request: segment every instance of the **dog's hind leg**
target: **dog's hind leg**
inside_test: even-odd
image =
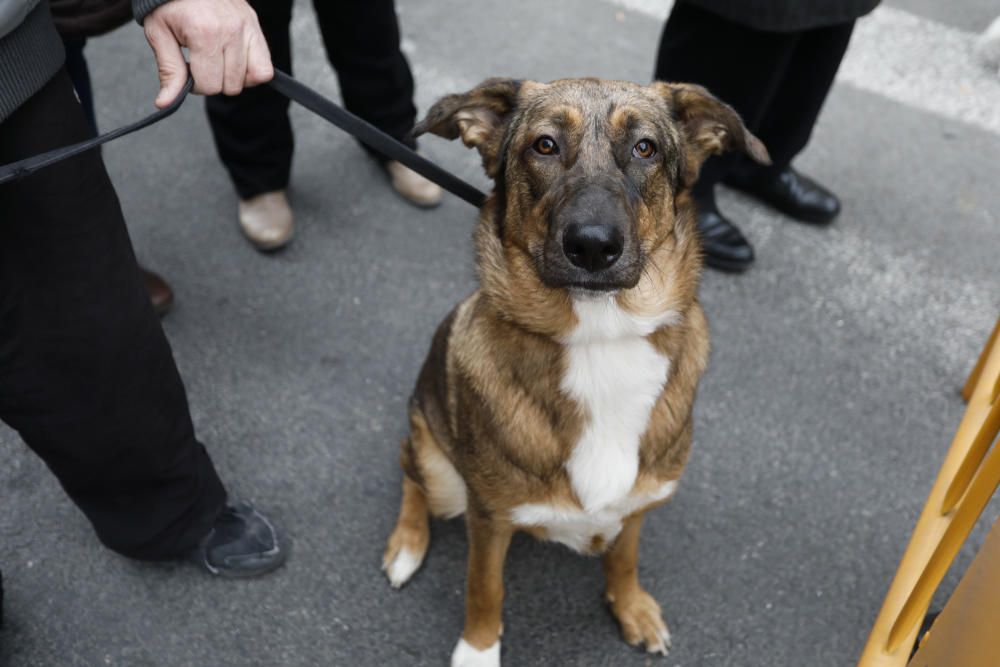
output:
[[[399,588],[407,582],[421,565],[429,544],[429,515],[442,518],[451,518],[462,514],[466,507],[466,490],[464,482],[437,442],[422,413],[414,408],[410,415],[411,436],[403,441],[400,461],[404,472],[402,499],[398,521],[384,552],[383,567],[393,587]]]
[[[400,511],[396,526],[388,541],[383,557],[382,567],[394,588],[399,588],[405,584],[422,564],[429,544],[429,516],[427,502],[423,489],[404,472],[402,487],[402,498]]]

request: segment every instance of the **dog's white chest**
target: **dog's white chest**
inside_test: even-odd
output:
[[[537,504],[520,505],[513,513],[514,523],[545,527],[550,537],[582,552],[595,536],[610,542],[619,531],[624,517],[672,491],[659,489],[651,497],[630,495],[637,478],[640,440],[648,425],[651,412],[667,381],[670,363],[668,358],[657,351],[645,338],[660,326],[677,321],[677,313],[669,311],[656,317],[638,317],[620,310],[613,297],[574,300],[574,307],[579,323],[566,340],[566,371],[561,383],[562,390],[578,403],[587,420],[587,424],[566,465],[572,488],[583,509],[561,508]]]
[[[566,465],[573,489],[585,511],[595,512],[625,497],[633,487],[637,476],[640,439],[648,425],[651,412],[667,380],[670,363],[668,358],[657,351],[644,337],[663,324],[676,319],[676,314],[670,311],[657,318],[639,318],[622,311],[612,298],[596,300],[578,300],[573,303],[579,323],[566,342],[566,371],[561,383],[562,390],[578,403],[587,420],[587,424]]]
[[[634,493],[598,510],[590,511],[574,507],[563,507],[541,503],[527,503],[515,507],[511,513],[512,522],[517,526],[544,528],[548,539],[559,542],[581,553],[591,553],[596,538],[603,545],[611,544],[621,530],[624,518],[653,503],[664,500],[672,495],[676,489],[677,481],[672,480],[647,493]]]

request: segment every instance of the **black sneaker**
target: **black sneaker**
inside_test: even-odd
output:
[[[239,502],[225,507],[216,519],[210,531],[191,554],[191,559],[213,575],[230,578],[246,578],[259,576],[275,570],[285,562],[288,550],[281,542],[273,525],[249,503]]]

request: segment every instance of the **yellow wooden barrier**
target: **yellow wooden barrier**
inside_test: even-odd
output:
[[[1000,350],[999,319],[963,390],[968,406],[914,531],[858,663],[858,667],[904,667],[907,663],[923,618],[936,588],[1000,482],[1000,448],[988,451],[1000,428]]]
[[[920,649],[910,663],[910,667],[996,667],[1000,662],[1000,638],[997,633],[1000,626],[1000,522],[996,522],[976,557],[935,622],[931,630],[923,640]]]

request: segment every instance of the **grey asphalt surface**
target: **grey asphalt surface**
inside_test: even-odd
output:
[[[141,261],[167,276],[178,300],[164,324],[188,389],[196,426],[234,496],[254,499],[295,542],[287,568],[260,581],[214,581],[190,566],[134,563],[104,550],[48,471],[9,430],[0,429],[0,558],[7,591],[5,628],[0,633],[0,664],[11,666],[444,665],[462,628],[465,539],[461,521],[434,523],[430,555],[423,569],[403,591],[392,591],[379,570],[381,550],[394,521],[399,497],[398,442],[405,432],[405,400],[437,323],[473,286],[470,236],[475,211],[453,197],[430,213],[409,207],[388,189],[383,174],[352,141],[299,108],[292,110],[298,141],[292,194],[299,234],[287,251],[264,256],[251,249],[236,229],[234,194],[215,156],[200,100],[191,100],[175,118],[105,149]],[[507,562],[504,655],[505,665],[842,666],[855,661],[964,407],[956,393],[998,314],[1000,136],[893,102],[847,85],[836,86],[800,166],[843,196],[843,216],[828,230],[799,225],[733,192],[721,194],[722,205],[754,241],[760,261],[743,277],[706,273],[701,293],[713,329],[713,357],[696,406],[695,448],[676,500],[647,519],[641,551],[641,579],[663,605],[676,642],[669,658],[652,658],[625,645],[602,601],[600,563],[524,537],[516,540]],[[497,74],[542,79],[580,74],[648,81],[660,25],[597,0],[481,2],[400,0],[401,19],[418,82],[418,106]],[[139,29],[128,27],[88,46],[102,127],[110,128],[148,112],[155,89],[153,64]],[[297,75],[329,95],[337,94],[307,4],[300,2],[295,22]],[[474,156],[459,145],[432,138],[422,142],[427,155],[485,187]],[[959,562],[965,565],[982,535],[980,526]],[[953,5],[977,12],[983,3],[964,0]],[[921,2],[895,4],[919,13]]]
[[[1000,14],[1000,8],[994,0],[961,0],[957,2],[939,2],[935,0],[886,0],[887,5],[912,12],[918,15],[927,17],[951,26],[978,33],[986,29],[990,22]]]

